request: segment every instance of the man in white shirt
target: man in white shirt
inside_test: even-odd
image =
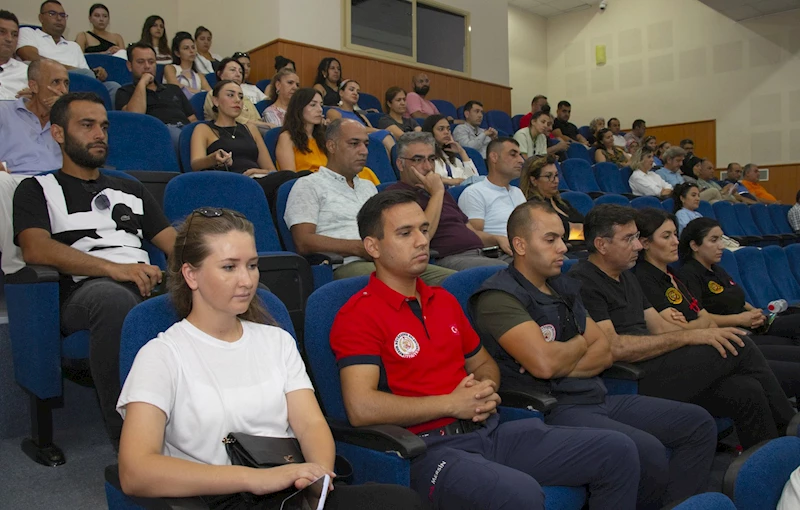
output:
[[[453,131],[453,138],[463,147],[469,147],[478,151],[485,160],[486,157],[486,149],[490,142],[497,138],[497,132],[493,127],[485,130],[480,127],[484,116],[483,105],[479,101],[470,100],[465,104],[464,109],[465,123],[457,125]]]
[[[520,177],[523,161],[517,140],[503,136],[491,142],[487,149],[488,175],[486,179],[467,187],[461,195],[458,202],[459,208],[466,214],[470,224],[474,230],[494,235],[499,246],[510,260],[512,254],[507,236],[506,222],[515,207],[526,201],[525,197],[519,188],[510,185],[511,181]]]
[[[27,87],[27,65],[13,58],[17,45],[19,33],[19,26],[17,17],[11,12],[4,10],[0,10],[0,101],[8,101],[16,99],[17,93]]]
[[[619,119],[615,118],[611,118],[608,122],[608,127],[611,131],[614,136],[614,145],[622,148],[626,148],[626,142],[625,138],[621,133],[621,125]]]
[[[46,57],[61,63],[71,71],[95,78],[103,82],[110,95],[113,105],[116,92],[121,85],[112,81],[107,81],[107,72],[101,67],[90,69],[82,51],[78,44],[63,37],[66,27],[68,15],[59,0],[45,0],[40,7],[39,20],[42,26],[41,30],[28,27],[19,30],[19,40],[17,46],[17,56],[22,60],[30,62]]]
[[[302,255],[323,252],[340,254],[344,259],[344,264],[334,268],[334,279],[370,274],[376,269],[365,249],[358,230],[357,215],[364,203],[378,191],[372,182],[356,177],[366,164],[368,138],[365,127],[356,121],[345,119],[337,119],[328,126],[326,134],[326,147],[328,155],[328,163],[313,174],[299,179],[289,194],[284,219],[291,232],[297,251]],[[429,264],[422,278],[430,285],[438,285],[454,271]]]

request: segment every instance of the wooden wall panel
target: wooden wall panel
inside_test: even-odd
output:
[[[681,140],[688,138],[693,140],[695,145],[694,153],[701,157],[708,158],[717,165],[723,163],[716,161],[717,154],[716,149],[716,120],[709,120],[694,122],[656,126],[648,126],[645,134],[655,136],[659,142],[668,141],[673,145],[678,145]]]
[[[274,56],[282,55],[295,61],[302,86],[313,86],[317,66],[322,58],[333,56],[340,60],[343,68],[343,77],[355,79],[359,82],[362,91],[375,95],[382,101],[386,90],[392,86],[400,86],[407,90],[411,90],[411,77],[418,72],[425,72],[431,80],[430,99],[447,99],[459,107],[471,99],[481,100],[486,110],[496,109],[505,111],[510,114],[511,104],[510,87],[490,83],[436,71],[432,71],[406,64],[338,51],[295,42],[277,39],[250,51],[251,63],[251,84],[274,75]]]

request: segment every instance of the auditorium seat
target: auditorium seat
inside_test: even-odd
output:
[[[671,197],[662,200],[660,206],[667,212],[673,215],[674,199]]]
[[[181,170],[184,173],[193,171],[191,164],[191,137],[194,130],[199,124],[204,123],[199,120],[181,128],[179,139],[179,155]]]
[[[490,127],[494,128],[499,131],[502,131],[509,135],[513,135],[516,131],[513,126],[511,119],[505,111],[499,110],[490,110],[486,112],[484,117]]]
[[[368,153],[366,166],[370,168],[375,174],[381,183],[394,182],[398,179],[392,168],[390,160],[385,148],[382,143],[379,137],[370,134],[370,142],[368,146]]]
[[[773,223],[781,234],[794,234],[794,231],[788,221],[787,217],[790,206],[786,206],[779,204],[769,204],[767,208]]]
[[[702,216],[706,218],[710,218],[716,220],[716,216],[713,209],[712,205],[707,201],[701,200],[698,207],[697,212],[699,212]]]
[[[132,83],[132,76],[127,67],[127,60],[110,55],[95,53],[84,54],[87,63],[90,68],[103,67],[107,74],[107,79],[118,83],[121,85]]]
[[[519,115],[514,115],[512,118],[512,123],[513,133],[514,133],[520,129],[520,127],[521,119],[525,116],[522,114],[517,114]]]
[[[264,141],[267,148],[274,163],[277,165],[276,153],[276,149],[278,141],[278,138],[282,130],[282,127],[278,127],[268,130],[264,135]]]
[[[109,149],[106,164],[118,170],[142,170],[180,172],[177,155],[166,125],[155,117],[143,114],[121,111],[108,111],[109,124],[108,133],[108,141]]]
[[[629,183],[630,177],[632,173],[632,169],[628,166],[620,167],[620,176],[622,180],[626,190],[627,194],[633,194]]]
[[[436,106],[441,115],[447,117],[451,117],[457,120],[458,116],[457,110],[454,104],[449,101],[440,99],[434,99],[430,101]]]
[[[102,82],[94,78],[71,71],[68,73],[70,82],[69,87],[69,92],[92,92],[97,94],[103,101],[107,111],[111,112],[114,108],[108,91]]]
[[[735,283],[744,291],[746,302],[751,303],[752,305],[752,300],[749,295],[746,287],[742,285],[742,279],[734,252],[726,249],[722,253],[722,257],[719,264],[730,276]]]
[[[693,496],[685,500],[677,506],[672,507],[672,510],[736,510],[736,506],[726,495],[716,492],[707,492],[709,493],[700,494]]]
[[[558,190],[561,191],[565,191],[570,189],[568,184],[564,176],[561,163],[557,160],[555,164],[558,172],[559,183]]]
[[[747,236],[744,230],[741,226],[738,218],[732,204],[722,201],[712,203],[712,208],[717,219],[724,233],[728,236],[733,238],[744,245],[758,245],[760,240],[758,237]]]
[[[262,92],[266,92],[267,86],[271,83],[271,79],[264,79],[260,80],[255,84],[257,88],[261,90]]]
[[[737,510],[759,510],[775,508],[792,473],[800,464],[800,437],[788,436],[755,445],[733,460],[723,477],[723,492],[733,500]]]
[[[598,196],[603,194],[596,180],[590,164],[586,161],[581,159],[574,158],[564,161],[561,165],[562,173],[570,190],[577,191]]]
[[[747,295],[754,300],[750,302],[754,307],[765,309],[771,301],[784,298],[774,285],[771,278],[765,259],[760,249],[751,246],[747,246],[739,249],[734,252],[737,264],[740,270],[740,275],[741,281],[736,281],[747,290]]]
[[[784,249],[790,264],[791,269],[796,280],[800,283],[800,244],[795,243],[787,246]]]
[[[205,120],[204,107],[206,97],[208,93],[207,91],[200,91],[192,96],[189,100],[195,113],[197,120],[201,121]]]
[[[610,162],[601,162],[593,165],[596,180],[601,190],[607,193],[613,193],[623,195],[630,192],[630,188],[623,182],[619,167],[615,164]]]
[[[573,191],[567,191],[560,194],[561,198],[567,201],[584,216],[590,211],[594,204],[591,197],[583,192]]]
[[[380,119],[384,114],[380,112],[364,112],[367,118],[372,126],[377,129]]]
[[[588,141],[591,137],[592,139],[592,134],[591,129],[587,126],[580,126],[578,129],[578,133],[583,136]]]
[[[478,171],[479,175],[488,175],[488,169],[485,161],[480,152],[473,148],[469,147],[463,147],[465,151],[474,164]]]
[[[630,201],[625,197],[619,194],[608,193],[594,199],[594,205],[609,204],[613,204],[625,206],[630,206]]]
[[[156,67],[156,71],[155,82],[158,83],[163,83],[163,75],[166,64],[157,64]]]
[[[572,159],[580,159],[586,162],[591,166],[594,162],[589,154],[589,150],[583,145],[579,143],[572,143],[566,151],[567,155],[567,160]]]
[[[758,203],[749,205],[749,208],[755,223],[759,230],[764,234],[774,235],[779,237],[783,245],[800,242],[800,235],[792,233],[781,233],[773,221],[765,204]]]
[[[777,290],[780,297],[791,303],[796,302],[800,302],[800,284],[795,278],[790,265],[788,257],[783,248],[773,245],[762,248],[761,253],[764,259],[771,281]]]
[[[447,191],[452,197],[457,204],[460,197],[460,196],[467,187],[468,186],[451,186],[447,188]]]
[[[781,241],[780,236],[765,234],[761,232],[755,223],[749,205],[742,203],[737,203],[732,205],[740,225],[743,229],[746,235],[761,238],[760,242],[762,246],[773,245],[779,245]]]
[[[378,112],[382,112],[381,101],[375,96],[371,94],[364,92],[360,92],[359,95],[358,106],[363,110],[375,109]],[[373,127],[377,127],[377,125],[373,124]]]
[[[640,196],[630,201],[630,205],[636,209],[652,208],[661,209],[661,202],[658,198],[651,196]]]
[[[274,102],[266,99],[258,102],[254,105],[257,111],[259,116],[263,116],[263,112],[266,111],[264,110]]]
[[[207,73],[204,75],[210,87],[213,89],[217,82],[217,77],[215,73],[213,72],[209,72],[211,73]]]

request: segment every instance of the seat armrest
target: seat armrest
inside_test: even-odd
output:
[[[53,266],[33,265],[27,265],[15,273],[8,275],[4,275],[5,284],[28,284],[52,282],[58,282],[60,277],[59,273]]]
[[[526,390],[522,391],[516,390],[500,390],[498,393],[502,400],[502,405],[510,407],[530,409],[545,413],[554,408],[557,404],[557,399],[550,395],[532,390]]]
[[[610,367],[600,374],[601,377],[637,381],[641,379],[645,375],[645,371],[641,368],[631,363],[618,362],[614,362],[611,367]]]
[[[318,252],[314,253],[308,254],[304,256],[311,266],[319,265],[335,265],[343,263],[343,259],[342,255],[334,253],[328,252]]]
[[[337,420],[327,419],[335,440],[378,451],[391,452],[396,452],[402,457],[408,459],[418,456],[426,451],[426,445],[421,438],[402,427],[385,424],[359,427],[355,427]]]

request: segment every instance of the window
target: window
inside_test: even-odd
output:
[[[410,63],[418,63],[468,74],[468,47],[469,23],[468,14],[420,0],[345,0],[345,48]]]

